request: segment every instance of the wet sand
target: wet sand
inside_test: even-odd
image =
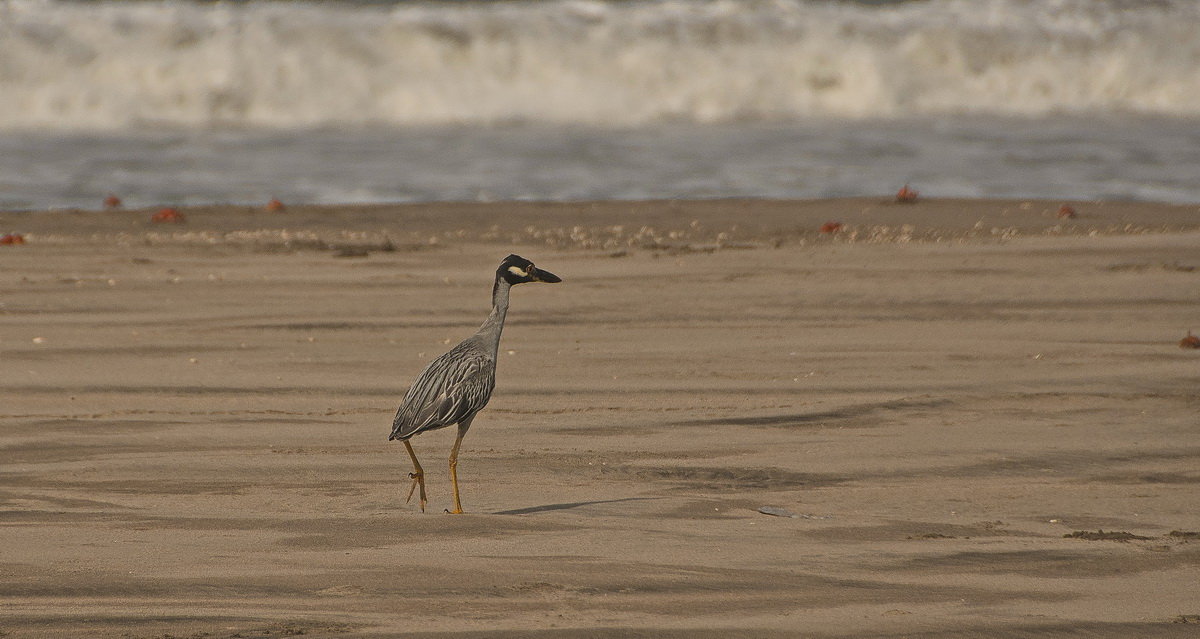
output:
[[[295,207],[280,215],[237,206],[185,209],[186,225],[150,225],[148,211],[0,213],[0,233],[22,232],[27,242],[0,251],[0,637],[1056,637],[1195,637],[1200,623],[1200,351],[1177,347],[1188,329],[1200,330],[1200,207],[1073,202],[1079,217],[1060,221],[1057,202],[929,200],[910,205],[863,199],[808,202],[747,201]],[[405,503],[410,465],[402,445],[386,440],[395,406],[422,365],[474,330],[486,315],[493,269],[506,253],[518,252],[564,278],[564,283],[515,288],[494,397],[465,440],[459,467],[466,515],[441,514],[452,502],[445,465],[453,429],[420,435],[413,443],[427,471],[429,512]],[[836,234],[816,230],[834,219],[845,226]],[[763,515],[765,505],[796,516]]]

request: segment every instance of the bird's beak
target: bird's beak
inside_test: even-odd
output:
[[[543,270],[539,268],[534,273],[535,282],[536,281],[547,283],[558,283],[562,281],[561,278],[548,271]]]

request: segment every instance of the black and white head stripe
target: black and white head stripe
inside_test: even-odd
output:
[[[536,270],[532,262],[513,253],[504,259],[498,269],[497,274],[498,278],[502,278],[511,284],[524,283],[534,281]]]

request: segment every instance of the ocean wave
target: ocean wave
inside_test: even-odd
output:
[[[588,0],[524,2],[362,4],[279,2],[216,3],[164,2],[72,2],[61,0],[0,0],[0,129],[109,130],[159,125],[171,127],[311,127],[443,125],[527,122],[622,127],[658,122],[784,121],[811,118],[888,118],[950,114],[1030,115],[1131,113],[1193,117],[1200,115],[1200,6],[1191,0],[1134,1],[1130,0],[936,0],[884,4],[798,0],[740,0],[631,2]]]

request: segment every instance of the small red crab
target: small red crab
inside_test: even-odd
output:
[[[114,194],[109,194],[104,198],[103,202],[104,208],[109,209],[119,208],[122,206],[122,202],[121,198]]]
[[[154,223],[185,223],[186,217],[175,208],[168,207],[160,210],[151,217],[150,221]]]
[[[1190,330],[1189,330],[1186,337],[1180,340],[1179,345],[1180,348],[1200,349],[1200,337],[1194,336]]]
[[[13,233],[0,236],[0,245],[7,245],[24,244],[25,240],[22,235]]]
[[[914,203],[917,201],[919,193],[915,190],[910,188],[909,184],[905,184],[896,194],[896,201],[899,203]]]
[[[1058,211],[1057,217],[1061,219],[1066,219],[1075,218],[1077,215],[1075,209],[1071,206],[1067,204],[1063,204]]]
[[[839,231],[843,228],[843,223],[836,221],[829,221],[820,226],[820,232],[828,234],[831,233],[835,233]]]
[[[285,205],[278,199],[273,198],[265,205],[265,209],[269,212],[276,212],[274,213],[284,212],[286,209]]]

